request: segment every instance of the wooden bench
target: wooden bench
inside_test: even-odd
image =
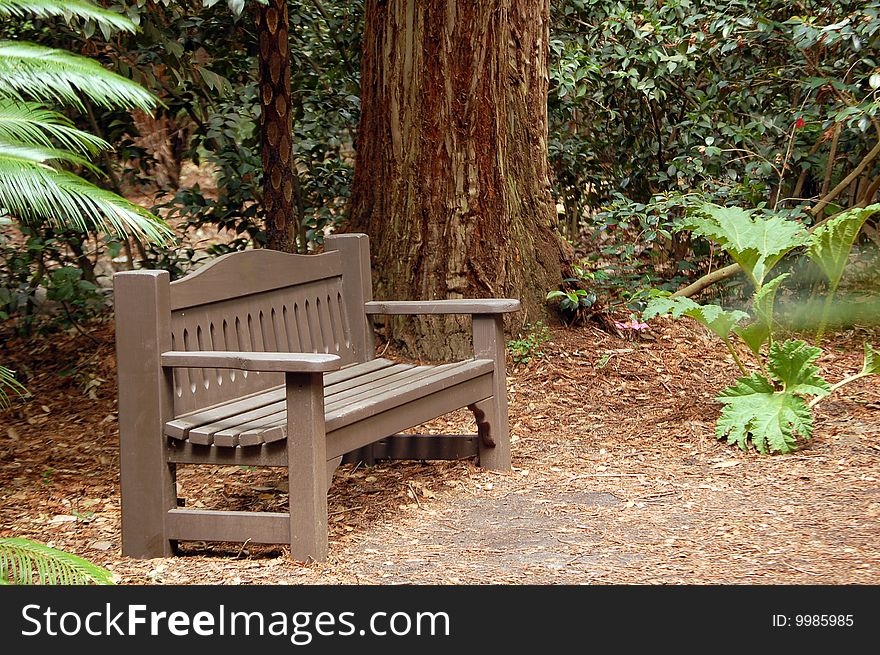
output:
[[[324,254],[305,256],[256,249],[224,255],[174,283],[166,271],[138,270],[114,275],[119,406],[122,551],[127,557],[146,558],[172,555],[179,540],[290,543],[292,558],[324,560],[328,552],[327,493],[333,473],[344,457],[372,451],[373,457],[435,459],[476,455],[481,466],[503,470],[510,468],[502,314],[519,310],[519,300],[505,299],[372,302],[368,238],[360,233],[327,237]],[[289,479],[289,513],[200,510],[179,507],[174,468],[180,463],[287,467]],[[417,367],[375,357],[370,314],[471,314],[474,357],[463,361]],[[477,435],[403,435],[398,433],[465,406],[476,416]]]

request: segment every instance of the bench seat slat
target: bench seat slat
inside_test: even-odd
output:
[[[380,390],[385,390],[397,387],[402,384],[449,367],[449,363],[437,366],[409,366],[403,367],[390,375],[378,380],[366,379],[362,382],[346,390],[337,393],[332,391],[325,395],[325,410],[333,405],[351,402],[366,393],[370,393]]]
[[[212,422],[236,416],[242,412],[251,410],[264,405],[268,405],[284,399],[285,395],[284,385],[265,391],[259,392],[232,402],[217,405],[199,411],[186,414],[166,423],[165,430],[168,436],[178,439],[186,439],[191,429]]]
[[[286,420],[286,401],[283,397],[269,405],[263,405],[251,411],[211,421],[189,430],[188,437],[194,444],[207,445],[214,443],[219,446],[232,447],[239,445],[255,445],[264,443],[263,426]],[[395,364],[349,380],[343,381],[325,388],[325,403],[339,395],[348,397],[358,390],[351,387],[379,383],[383,386],[401,381],[418,373],[417,366]],[[345,394],[336,391],[341,388]]]
[[[280,401],[268,405],[264,405],[255,409],[198,426],[189,430],[188,437],[192,442],[208,445],[213,442],[211,437],[221,436],[231,436],[240,432],[240,426],[247,424],[255,424],[261,420],[265,421],[266,417],[277,413],[285,405],[283,397]]]
[[[492,371],[492,362],[488,360],[470,360],[448,364],[419,366],[402,365],[391,362],[386,366],[343,381],[344,385],[340,387],[339,383],[325,387],[325,417],[327,432],[355,422],[364,416],[389,409]],[[185,433],[190,442],[201,445],[214,445],[219,447],[254,446],[286,439],[286,409],[282,387],[280,400],[275,389],[263,394],[271,397],[274,402],[264,403],[262,398],[256,400],[259,406],[238,414],[215,407],[207,411],[204,418],[194,415],[187,417],[190,424]],[[173,437],[179,433],[178,420],[167,423],[166,432]],[[240,406],[240,401],[234,401],[229,406]]]
[[[354,402],[335,406],[325,416],[326,431],[330,432],[358,421],[365,417],[390,409],[477,377],[492,374],[494,363],[486,359],[476,359],[455,364],[443,365],[442,370],[436,371],[426,377],[378,394],[370,394],[363,398]]]
[[[324,375],[325,386],[331,386],[362,375],[395,365],[394,361],[383,358],[377,358],[366,362],[347,366],[337,371],[329,372]]]
[[[253,413],[230,418],[226,421],[212,423],[190,431],[189,438],[193,443],[204,445],[215,444],[219,446],[254,445],[269,443],[286,438],[286,432],[268,428],[276,428],[286,424],[286,402],[283,400],[264,407]],[[361,400],[366,396],[385,393],[403,383],[419,377],[425,377],[455,364],[416,367],[409,365],[397,364],[345,382],[350,387],[340,392],[336,391],[339,385],[325,387],[325,404],[327,408],[338,406],[343,403]],[[385,375],[376,380],[378,374]]]
[[[386,389],[382,391],[368,390],[359,398],[354,398],[350,401],[325,408],[324,423],[328,434],[367,418],[395,408],[470,380],[492,373],[492,360],[478,359],[434,367],[434,371],[424,371],[425,374],[402,385]],[[272,443],[287,437],[287,424],[286,417],[282,417],[276,421],[264,427],[261,435],[265,443]]]
[[[325,415],[338,408],[354,404],[363,404],[374,396],[387,396],[403,385],[418,385],[430,381],[451,368],[459,367],[462,363],[452,363],[440,365],[406,368],[376,382],[367,382],[360,386],[338,394],[332,394],[325,397]],[[278,414],[268,417],[269,421],[258,421],[259,425],[253,426],[239,436],[242,446],[246,443],[272,443],[286,438],[287,411],[283,407]]]
[[[283,408],[285,397],[284,384],[270,389],[254,393],[231,402],[222,403],[193,412],[186,413],[166,423],[166,435],[178,439],[187,439],[191,430],[217,422],[237,417],[243,413],[253,411],[265,406],[281,403]],[[352,365],[324,375],[325,389],[332,389],[335,385],[344,384],[353,379],[357,379],[366,374],[372,374],[397,365],[389,359],[378,358],[361,364]],[[197,432],[196,438],[201,443],[210,444],[201,433]]]
[[[362,375],[354,377],[329,385],[325,382],[325,398],[330,396],[362,385],[366,383],[377,382],[396,373],[416,368],[414,365],[404,364],[395,364],[375,371],[366,372]]]

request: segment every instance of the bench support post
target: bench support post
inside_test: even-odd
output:
[[[160,354],[171,349],[169,274],[164,271],[136,271],[117,274],[114,283],[118,385],[118,407],[120,450],[120,483],[122,522],[122,555],[139,558],[172,556],[175,545],[166,536],[165,518],[168,511],[176,507],[175,468],[168,462],[164,425],[173,416],[173,386],[171,370],[161,367]]]
[[[351,345],[357,361],[364,362],[374,359],[375,348],[372,328],[369,323],[364,308],[365,303],[372,300],[372,283],[370,261],[369,240],[365,234],[342,234],[325,237],[325,251],[339,251],[342,256],[342,270],[344,302],[349,314]]]
[[[375,347],[373,329],[363,308],[365,303],[372,300],[372,281],[369,239],[366,234],[340,234],[327,236],[325,240],[325,251],[339,251],[342,255],[344,301],[348,310],[352,348],[358,361],[368,361],[374,359]],[[350,454],[356,461],[368,466],[375,465],[375,458],[371,444],[367,445]]]
[[[298,561],[325,561],[328,553],[328,526],[327,483],[328,471],[324,421],[323,378],[321,373],[286,373],[288,431],[287,435],[289,490],[290,538],[291,556]]]
[[[506,375],[506,353],[503,326],[503,316],[499,314],[474,314],[472,317],[474,353],[477,358],[490,359],[495,363],[493,378],[493,397],[470,406],[477,420],[479,432],[479,465],[485,468],[506,471],[511,470],[511,454],[508,419]]]

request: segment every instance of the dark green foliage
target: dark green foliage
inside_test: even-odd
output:
[[[687,206],[705,202],[761,207],[810,223],[862,199],[854,189],[847,189],[811,215],[809,211],[862,161],[878,137],[877,108],[880,2],[805,2],[729,0],[649,0],[643,3],[618,0],[557,0],[553,5],[555,30],[551,34],[550,142],[557,198],[564,211],[560,223],[572,243],[596,255],[598,269],[608,260],[646,264],[665,277],[704,273],[712,255],[703,240],[687,241],[670,231]],[[867,181],[876,177],[876,165],[870,162],[863,175]]]
[[[170,149],[174,157],[206,165],[213,173],[216,194],[199,187],[159,188],[158,193],[173,192],[154,207],[175,226],[179,237],[194,235],[199,228],[220,232],[220,243],[204,244],[193,238],[179,239],[176,244],[127,243],[31,224],[20,239],[0,243],[0,318],[15,317],[22,332],[32,331],[41,312],[53,322],[79,321],[104,311],[110,272],[97,266],[97,261],[115,257],[120,268],[142,265],[165,268],[176,277],[191,269],[195,260],[265,243],[265,233],[259,199],[262,180],[258,130],[259,112],[255,86],[257,46],[249,5],[223,2],[140,0],[125,5],[110,3],[108,9],[123,13],[140,25],[139,33],[110,36],[93,20],[69,25],[41,20],[3,20],[0,30],[45,44],[91,54],[103,64],[145,85],[164,102],[157,115],[175,129]],[[301,183],[305,239],[297,245],[303,253],[322,243],[324,232],[340,221],[348,196],[355,131],[359,117],[358,76],[362,4],[325,1],[290,4],[295,164]],[[127,112],[100,109],[86,102],[86,111],[71,118],[115,146],[113,156],[101,162],[111,177],[94,180],[119,192],[130,185],[152,184],[152,154],[145,149],[133,117]]]
[[[224,245],[212,248],[209,255],[266,243],[261,202],[262,171],[259,148],[259,105],[255,83],[257,40],[247,16],[234,19],[225,3],[184,4],[157,12],[155,7],[142,0],[137,4],[145,24],[144,35],[134,39],[131,45],[139,55],[139,70],[167,70],[171,75],[153,77],[161,85],[171,112],[194,125],[185,154],[196,162],[212,164],[218,191],[215,199],[198,188],[182,189],[170,201],[156,209],[167,210],[170,219],[181,219],[182,230],[210,225],[229,237]],[[359,117],[358,74],[362,4],[330,1],[290,4],[290,36],[295,164],[301,187],[305,242],[298,242],[299,251],[306,252],[323,241],[324,230],[335,226],[342,217],[350,180],[354,133]],[[185,249],[171,255],[166,251],[151,252],[151,264],[167,267],[175,274],[192,256]],[[154,59],[161,43],[184,43],[188,47],[171,49],[158,64]]]
[[[860,163],[877,139],[879,2],[804,2],[728,0],[553,0],[550,50],[549,147],[562,230],[579,255],[578,269],[549,294],[567,322],[619,308],[641,309],[635,290],[647,285],[671,290],[720,263],[708,240],[672,229],[691,206],[702,203],[750,206],[810,224],[861,200],[854,189],[846,189],[813,214],[810,209]],[[106,66],[145,85],[162,99],[160,114],[178,128],[173,154],[213,169],[217,194],[198,187],[172,188],[156,208],[174,223],[181,237],[203,228],[219,231],[223,244],[163,247],[88,239],[36,228],[24,252],[2,251],[0,273],[4,281],[0,311],[26,318],[44,297],[65,301],[59,316],[85,317],[98,310],[107,278],[89,267],[115,247],[120,266],[156,265],[180,276],[200,258],[264,243],[255,74],[258,50],[250,2],[214,0],[137,0],[106,5],[139,23],[140,32],[109,37],[98,23],[87,21],[68,26],[43,18],[3,21],[6,34],[90,54]],[[363,5],[329,0],[289,3],[295,161],[302,192],[301,252],[313,251],[346,212],[359,114],[359,68]],[[150,182],[150,157],[128,112],[100,110],[91,105],[73,120],[115,145],[114,157],[101,163],[113,174],[99,183],[119,191],[125,184]],[[79,267],[82,275],[41,270],[41,261],[53,268]],[[876,164],[869,162],[861,177],[867,182],[877,176]],[[50,251],[62,259],[37,256]]]
[[[98,237],[71,230],[56,230],[43,225],[32,226],[22,225],[19,230],[21,239],[12,241],[0,234],[0,278],[3,282],[0,292],[0,320],[15,317],[21,334],[30,334],[35,328],[50,330],[57,326],[68,326],[94,317],[104,310],[108,290],[98,280],[94,256],[88,250],[120,247],[111,237]]]

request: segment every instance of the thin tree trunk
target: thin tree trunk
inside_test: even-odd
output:
[[[288,15],[287,0],[269,0],[267,5],[255,3],[259,49],[259,83],[261,110],[261,154],[263,169],[263,203],[266,219],[267,247],[288,252],[297,252],[297,236],[302,217],[299,183],[294,167],[291,112],[290,57],[288,41]]]
[[[525,312],[512,319],[518,325],[544,318],[546,291],[558,287],[571,254],[555,230],[556,214],[550,192],[547,134],[548,45],[549,3],[523,0],[367,0],[362,61],[361,98],[362,108],[348,229],[366,232],[372,240],[375,297],[382,299],[432,299],[474,297],[516,297],[522,300]],[[464,320],[428,318],[390,323],[391,336],[407,345],[411,353],[431,359],[464,354],[470,346],[458,336]]]

